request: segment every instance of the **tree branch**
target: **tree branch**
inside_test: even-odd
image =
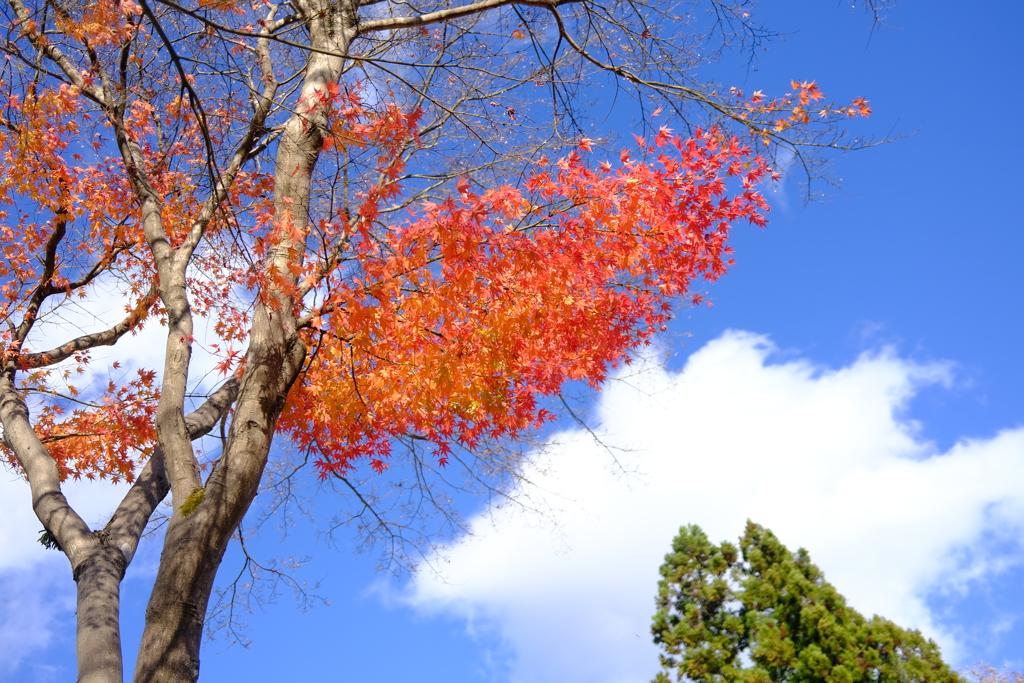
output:
[[[72,567],[77,567],[95,549],[97,542],[87,524],[71,507],[61,490],[59,470],[56,463],[38,437],[30,424],[27,406],[15,388],[11,377],[3,374],[0,378],[0,422],[3,426],[3,441],[13,451],[25,473],[31,488],[33,510],[46,529],[55,537],[71,563]]]
[[[190,254],[197,246],[207,226],[217,210],[223,203],[238,173],[251,156],[252,152],[258,141],[269,132],[264,125],[271,111],[279,83],[274,73],[273,64],[269,48],[270,29],[264,28],[259,35],[256,50],[261,72],[263,85],[262,89],[255,97],[255,109],[245,134],[232,155],[223,173],[216,178],[215,189],[204,203],[191,229],[181,247]],[[264,23],[267,27],[273,24],[277,6],[272,6]],[[209,148],[209,136],[205,129],[205,116],[204,118],[204,133]],[[167,41],[169,51],[171,44]],[[210,159],[214,158],[211,151]]]
[[[170,490],[170,484],[165,471],[163,451],[157,447],[104,529],[108,535],[108,543],[119,549],[124,554],[127,564],[131,561],[143,532],[153,512]],[[209,432],[223,416],[235,400],[238,392],[239,378],[232,377],[210,396],[204,404],[185,418],[189,436],[193,440],[200,438]]]
[[[522,5],[546,8],[554,8],[567,4],[579,2],[584,0],[482,0],[478,2],[419,15],[379,19],[362,22],[357,26],[357,36],[372,32],[414,27],[441,22],[480,13],[488,10],[510,5]]]
[[[140,299],[131,313],[123,320],[107,330],[80,336],[48,351],[22,354],[15,359],[16,369],[25,370],[54,365],[81,351],[101,346],[112,346],[125,334],[133,329],[146,317],[149,308],[156,299],[157,289],[154,285],[145,296]]]
[[[14,338],[18,342],[24,342],[36,319],[39,309],[46,298],[52,294],[54,289],[50,283],[56,270],[56,254],[58,246],[66,234],[67,221],[62,218],[57,220],[54,230],[46,244],[43,263],[43,271],[40,277],[39,283],[32,295],[21,323]],[[61,209],[61,214],[65,210]]]
[[[18,19],[19,23],[23,28],[21,33],[26,36],[32,45],[56,65],[67,78],[85,95],[105,108],[109,103],[102,89],[90,85],[82,73],[61,50],[52,43],[43,39],[41,35],[34,30],[35,22],[21,0],[8,0]]]

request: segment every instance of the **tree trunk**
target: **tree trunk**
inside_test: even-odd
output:
[[[119,588],[127,563],[120,549],[109,547],[101,541],[89,557],[75,568],[74,577],[77,587],[77,622],[76,651],[78,666],[78,683],[121,683],[123,676],[122,653],[119,626]]]
[[[286,236],[269,249],[267,268],[274,278],[290,280],[280,290],[267,292],[268,303],[257,305],[254,313],[244,373],[227,441],[217,467],[207,480],[202,504],[186,518],[177,505],[166,532],[159,570],[146,613],[146,622],[134,678],[135,683],[194,683],[199,675],[199,653],[205,616],[215,576],[231,537],[258,491],[276,425],[289,389],[301,370],[306,351],[296,332],[291,290],[297,279],[289,265],[300,264],[305,246],[302,238]],[[286,122],[277,153],[275,181],[275,220],[290,223],[299,229],[288,233],[306,235],[312,175],[322,147],[330,85],[338,82],[356,20],[355,3],[320,0],[296,1],[307,20],[312,48],[333,53],[311,52],[295,114]]]
[[[226,544],[210,538],[209,529],[201,527],[201,521],[183,517],[177,512],[168,524],[157,577],[146,612],[146,623],[136,665],[135,681],[195,682],[199,674],[199,651],[206,608],[214,577]]]
[[[3,442],[15,452],[30,482],[33,510],[47,532],[55,539],[70,562],[77,587],[77,626],[76,651],[80,683],[120,683],[123,675],[119,627],[119,585],[127,565],[126,554],[116,543],[106,544],[110,535],[93,533],[77,513],[71,508],[61,490],[57,466],[32,428],[28,418],[28,410],[23,398],[15,389],[9,374],[0,376],[0,422],[3,426]],[[128,544],[128,550],[134,553],[134,545]]]
[[[254,324],[254,336],[227,443],[217,468],[208,478],[202,503],[188,516],[176,509],[167,526],[158,572],[146,613],[146,621],[134,676],[138,683],[195,683],[199,674],[199,653],[206,611],[216,573],[232,535],[242,520],[257,492],[270,449],[272,435],[285,398],[305,359],[305,346],[294,336],[283,351],[260,361],[252,350],[261,346]],[[265,317],[257,310],[256,320]]]

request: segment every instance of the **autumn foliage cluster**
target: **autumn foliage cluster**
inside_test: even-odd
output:
[[[323,314],[311,325],[311,342],[319,347],[282,423],[296,441],[315,449],[324,470],[348,467],[354,455],[369,457],[378,470],[391,438],[405,433],[421,434],[434,444],[443,463],[450,441],[473,448],[481,437],[513,436],[539,425],[547,416],[537,397],[556,394],[568,379],[597,383],[669,318],[669,300],[685,294],[695,278],[715,279],[727,269],[730,225],[743,218],[762,225],[765,203],[753,186],[769,171],[736,141],[714,130],[685,141],[665,129],[639,152],[652,157],[648,162],[624,151],[615,167],[605,162],[593,170],[586,162],[588,143],[555,162],[541,157],[530,171],[522,189],[507,186],[476,192],[468,179],[458,181],[457,194],[440,203],[423,203],[383,246],[371,231],[375,197],[361,207],[359,218],[348,225],[351,257],[358,263],[359,276],[326,279]],[[312,337],[328,327],[342,331],[314,342]],[[736,177],[737,194],[728,194],[727,178]]]
[[[161,200],[162,230],[171,249],[199,236],[186,277],[191,313],[212,322],[213,335],[196,341],[217,358],[220,374],[241,372],[253,303],[290,307],[310,356],[292,389],[277,429],[316,460],[323,473],[344,473],[363,458],[379,471],[386,467],[394,438],[409,435],[430,442],[443,465],[453,443],[472,448],[483,438],[515,437],[548,419],[542,400],[573,379],[597,384],[668,320],[670,302],[687,296],[694,281],[722,276],[729,264],[728,230],[740,220],[763,226],[766,206],[754,186],[769,175],[768,164],[733,134],[713,127],[682,138],[666,127],[609,163],[585,139],[557,160],[535,154],[516,185],[481,186],[468,176],[457,181],[447,197],[412,203],[406,220],[380,214],[384,204],[401,204],[409,182],[408,151],[418,146],[423,111],[382,101],[366,106],[359,82],[335,80],[302,96],[294,106],[307,134],[319,136],[324,154],[376,154],[375,180],[354,184],[353,199],[310,221],[294,221],[274,205],[275,173],[243,164],[224,179],[216,160],[251,113],[238,97],[199,96],[195,78],[177,67],[139,81],[113,110],[96,107],[83,90],[110,88],[97,69],[105,50],[155,39],[138,3],[105,1],[86,4],[80,16],[56,11],[53,25],[67,46],[85,46],[100,60],[67,83],[37,82],[9,56],[0,76],[0,90],[7,94],[0,117],[2,240],[5,258],[0,265],[0,341],[5,366],[34,399],[36,431],[64,475],[132,480],[135,469],[153,450],[158,367],[124,371],[112,366],[105,390],[79,395],[91,348],[113,343],[164,316],[153,257],[139,217],[137,172]],[[754,144],[779,142],[792,130],[871,113],[863,97],[847,105],[826,105],[815,81],[791,82],[793,92],[774,98],[732,90],[724,100],[703,99]],[[89,293],[96,284],[115,289],[126,301],[125,318],[102,334],[77,335],[36,326],[37,318]],[[137,169],[118,152],[119,135],[138,145],[145,168]],[[121,70],[144,72],[147,52],[125,50]],[[214,17],[247,14],[232,3],[200,3]],[[266,257],[283,244],[301,245],[284,268]],[[241,26],[241,36],[267,35],[267,19]],[[28,36],[42,28],[34,15],[18,19]],[[212,41],[219,23],[210,22],[198,42]],[[253,49],[239,38],[230,53],[246,55]],[[209,184],[227,183],[222,197],[211,198]],[[419,28],[429,43],[442,33]]]
[[[402,196],[403,146],[415,141],[420,114],[386,106],[372,112],[354,93],[335,87],[330,96],[308,106],[332,108],[333,124],[324,147],[374,148],[378,153],[379,181],[362,192],[356,213],[318,221],[305,259],[295,261],[288,279],[260,266],[268,247],[297,230],[289,220],[274,221],[267,201],[274,179],[257,173],[240,173],[230,197],[235,210],[211,220],[189,284],[194,312],[216,319],[217,340],[207,340],[223,374],[236,371],[248,319],[247,302],[268,289],[287,288],[311,353],[304,373],[291,392],[279,429],[316,458],[322,472],[347,472],[360,457],[382,471],[395,436],[415,434],[432,442],[443,465],[451,443],[472,447],[482,438],[516,436],[549,418],[538,398],[557,393],[567,379],[596,383],[668,321],[671,301],[687,294],[694,280],[719,278],[729,265],[728,230],[740,219],[763,225],[766,205],[755,185],[769,175],[767,164],[736,139],[711,128],[685,140],[664,126],[652,140],[637,139],[638,147],[596,164],[589,139],[561,159],[536,158],[520,187],[479,188],[463,177],[448,200],[413,205],[405,221],[381,227],[378,207]],[[63,87],[34,96],[8,99],[1,145],[6,164],[2,199],[19,219],[4,226],[3,313],[8,320],[38,315],[41,293],[74,298],[106,270],[116,269],[132,297],[120,333],[134,330],[161,308],[154,294],[153,269],[120,158],[109,156],[99,136],[95,148],[77,147],[85,106],[73,88]],[[43,397],[36,428],[66,475],[131,479],[137,462],[153,448],[154,372],[146,368],[111,380],[101,398],[81,402],[75,380],[88,365],[88,351],[72,342],[53,349],[34,349],[9,328],[3,332],[5,362],[27,372],[20,386]],[[174,160],[196,158],[201,144],[198,124],[179,100],[168,112],[138,106],[130,118],[153,166],[146,169],[155,188],[169,199],[164,212],[170,244],[181,243],[194,220],[202,170],[182,171]],[[178,116],[189,122],[165,154],[155,148],[155,130],[174,127]],[[27,198],[35,210],[16,212]]]

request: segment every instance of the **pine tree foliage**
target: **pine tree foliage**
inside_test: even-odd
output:
[[[654,683],[668,683],[674,671],[676,681],[687,679],[696,683],[959,683],[963,680],[942,661],[938,646],[917,631],[904,629],[878,615],[868,619],[846,604],[844,597],[829,583],[804,548],[791,553],[771,531],[749,521],[738,548],[727,541],[715,546],[696,524],[681,528],[662,567],[652,631],[656,643],[662,647],[661,670]]]

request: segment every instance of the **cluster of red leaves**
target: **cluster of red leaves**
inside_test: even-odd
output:
[[[469,179],[459,181],[456,195],[439,204],[424,204],[405,225],[382,228],[375,224],[379,202],[398,192],[394,157],[384,154],[388,180],[367,194],[357,221],[348,226],[349,252],[358,266],[332,272],[321,289],[322,300],[308,338],[314,353],[301,382],[294,388],[279,426],[295,443],[317,455],[321,475],[344,472],[365,456],[378,472],[384,468],[394,438],[411,435],[432,442],[443,465],[454,443],[473,448],[483,438],[514,437],[550,418],[538,399],[558,392],[568,380],[583,380],[595,385],[669,320],[671,300],[685,295],[695,279],[716,279],[730,264],[727,240],[731,224],[744,219],[763,226],[766,203],[753,187],[770,173],[764,161],[718,130],[701,131],[686,141],[664,127],[651,144],[638,139],[644,161],[623,152],[616,167],[607,162],[594,169],[586,161],[589,141],[560,161],[539,160],[523,186],[477,190]],[[405,126],[410,136],[416,119],[389,113],[370,122],[367,135],[380,135],[382,125]]]
[[[69,377],[85,375],[90,370],[88,354],[78,354],[58,365],[45,351],[83,333],[103,328],[94,322],[87,331],[67,325],[51,326],[49,309],[93,297],[92,283],[117,281],[133,335],[151,314],[161,315],[160,302],[149,293],[156,273],[138,221],[138,206],[119,157],[103,155],[110,150],[97,133],[90,145],[81,128],[90,120],[77,89],[63,86],[51,89],[23,89],[0,104],[0,244],[4,257],[0,262],[0,361],[29,373],[18,385],[29,400],[37,433],[47,443],[62,476],[130,480],[139,461],[151,452],[155,439],[151,418],[158,398],[151,371],[141,370],[136,380],[79,391],[67,384]],[[142,97],[131,104],[127,119],[148,160],[147,177],[164,199],[164,222],[171,244],[179,244],[190,229],[204,197],[204,142],[193,111],[180,100],[158,112]],[[231,198],[207,227],[208,246],[197,253],[188,279],[193,312],[216,319],[217,330],[224,339],[245,338],[245,307],[232,290],[244,277],[244,261],[233,238],[238,223],[237,208],[272,192],[272,182],[265,176],[242,173],[232,187]],[[20,343],[13,333],[24,319],[44,315],[28,339]],[[44,257],[50,242],[61,234],[50,277],[45,277]],[[213,109],[209,134],[218,142],[217,121],[231,118],[233,111]],[[40,287],[56,291],[38,311],[29,304]],[[157,126],[173,133],[160,149],[155,148]],[[0,445],[0,455],[17,466],[10,452]],[[20,89],[0,83],[0,90],[13,94]],[[97,3],[90,11],[98,12],[111,3]]]
[[[130,20],[142,13],[142,7],[131,0],[100,0],[96,2],[82,3],[80,16],[73,16],[66,11],[55,12],[55,23],[60,32],[70,38],[86,41],[95,48],[119,44],[134,37],[138,29]]]
[[[156,372],[137,369],[135,378],[125,383],[109,381],[96,403],[80,400],[81,392],[68,382],[73,373],[66,369],[62,371],[42,371],[31,373],[21,386],[26,390],[33,390],[62,400],[42,403],[34,418],[35,431],[56,461],[61,478],[78,478],[133,481],[138,460],[152,452],[156,439],[153,419],[159,394],[154,385]],[[53,388],[55,379],[65,384],[66,393],[60,396]],[[78,369],[83,373],[88,359],[82,359]],[[64,406],[69,404],[74,407],[68,410]]]
[[[864,97],[856,97],[847,105],[828,105],[820,102],[825,96],[814,81],[794,81],[790,84],[793,92],[770,100],[760,91],[755,91],[749,99],[745,99],[743,92],[735,88],[730,88],[730,93],[737,104],[740,119],[751,122],[754,131],[766,145],[771,141],[771,133],[781,133],[795,126],[806,126],[812,122],[812,117],[829,122],[839,118],[868,117],[872,111]],[[765,116],[770,117],[778,116],[772,122],[762,128],[754,121],[762,121]]]
[[[419,114],[384,105],[373,113],[349,90],[336,86],[307,106],[330,108],[325,146],[377,150],[378,180],[366,186],[357,211],[305,227],[288,219],[272,219],[272,177],[240,173],[228,200],[205,231],[205,245],[195,255],[188,285],[194,312],[213,319],[216,339],[206,340],[226,373],[237,369],[235,342],[245,343],[251,300],[293,300],[311,356],[278,424],[280,432],[317,457],[321,475],[347,471],[362,457],[382,471],[396,437],[414,436],[431,442],[443,464],[455,444],[472,447],[489,438],[514,437],[547,421],[543,400],[574,379],[596,384],[667,323],[671,301],[688,295],[695,281],[717,279],[731,263],[727,241],[731,225],[746,220],[762,226],[766,204],[754,186],[771,171],[737,140],[711,129],[684,140],[666,128],[613,163],[589,164],[589,140],[562,160],[537,159],[522,186],[482,188],[463,178],[446,201],[421,205],[404,224],[386,221],[380,209],[401,196],[405,147],[416,144]],[[0,268],[0,318],[16,324],[43,278],[39,257],[62,221],[71,226],[48,285],[67,287],[67,296],[88,294],[88,287],[72,284],[95,267],[125,282],[134,326],[162,311],[148,293],[155,271],[138,223],[137,208],[119,159],[101,157],[102,146],[69,148],[82,118],[80,98],[71,88],[6,103],[0,148],[5,162],[0,203],[19,212],[0,221],[0,241],[10,258]],[[30,349],[12,341],[9,325],[0,341],[5,360],[31,372],[20,387],[36,396],[36,426],[64,475],[131,479],[133,467],[154,447],[152,416],[157,397],[151,372],[82,397],[67,385],[70,370],[25,364]],[[164,224],[172,246],[187,234],[204,199],[205,145],[194,112],[179,98],[157,111],[145,92],[130,107],[131,130],[151,162],[146,171],[152,185],[165,199]],[[283,275],[266,268],[265,255],[285,239],[307,244]],[[207,109],[209,134],[215,147],[235,114],[230,105]],[[169,144],[156,148],[156,128],[176,131]],[[78,357],[76,372],[85,370],[88,358]]]

